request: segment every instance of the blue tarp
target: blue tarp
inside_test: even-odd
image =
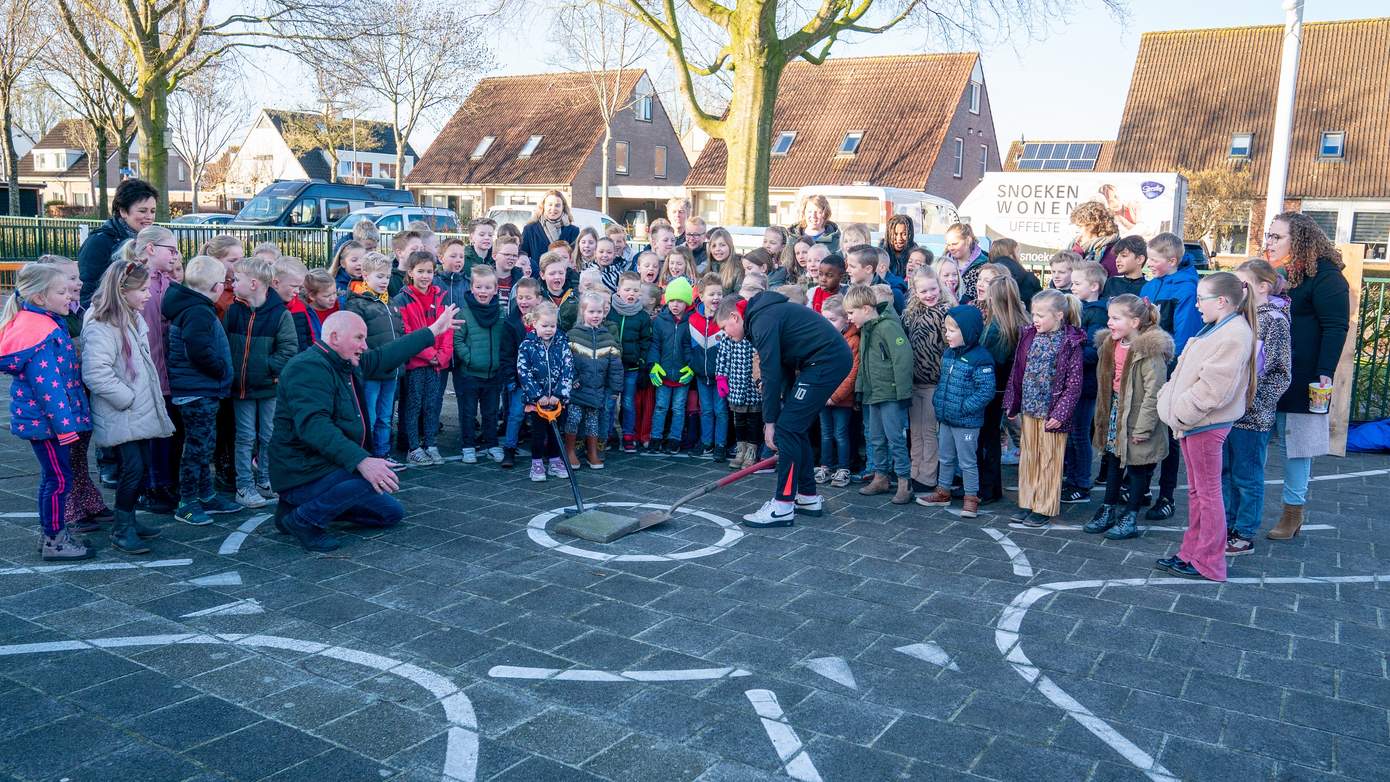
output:
[[[1347,452],[1381,452],[1390,451],[1390,419],[1356,425],[1349,430],[1347,438]]]

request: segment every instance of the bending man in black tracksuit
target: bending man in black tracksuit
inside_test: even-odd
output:
[[[778,452],[776,496],[755,513],[744,515],[745,525],[757,527],[791,526],[796,512],[819,517],[823,506],[814,479],[815,460],[808,432],[832,394],[852,369],[853,356],[844,337],[823,317],[810,308],[790,302],[784,295],[764,291],[746,302],[738,296],[726,296],[719,308],[716,318],[729,340],[749,339],[757,352],[763,389],[763,415],[766,445]]]

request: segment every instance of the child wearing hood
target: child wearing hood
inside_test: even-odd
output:
[[[979,431],[984,422],[984,410],[995,394],[995,368],[993,357],[980,343],[984,330],[984,321],[979,309],[968,305],[951,307],[944,321],[943,328],[947,348],[942,355],[940,373],[932,400],[938,427],[939,468],[936,488],[930,496],[917,498],[918,503],[928,507],[948,507],[951,501],[950,488],[958,466],[962,474],[964,494],[961,517],[976,518],[980,504],[977,448]]]

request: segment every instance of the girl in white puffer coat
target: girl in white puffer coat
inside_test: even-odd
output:
[[[114,262],[103,275],[85,319],[82,334],[82,378],[89,391],[93,420],[93,439],[96,446],[113,449],[117,457],[118,472],[114,519],[111,535],[112,548],[131,554],[144,554],[151,551],[142,539],[158,536],[159,528],[138,522],[135,509],[149,465],[150,440],[172,436],[175,429],[166,410],[156,368],[149,349],[148,328],[141,312],[150,296],[148,268],[140,262]]]

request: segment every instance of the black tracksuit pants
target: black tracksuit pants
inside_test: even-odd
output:
[[[794,383],[784,392],[781,410],[775,422],[774,443],[778,452],[776,500],[792,502],[796,494],[815,495],[817,491],[814,475],[815,459],[809,433],[834,391],[849,373],[852,363],[833,360],[805,367],[797,374]]]

